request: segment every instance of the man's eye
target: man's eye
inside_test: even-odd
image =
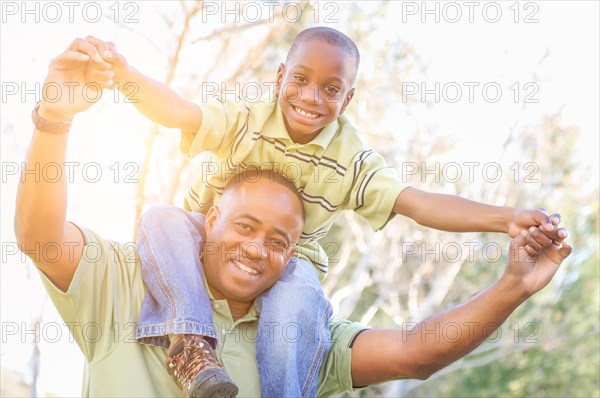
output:
[[[247,224],[241,222],[237,222],[236,224],[235,222],[235,226],[239,229],[243,231],[250,231],[251,229],[251,227]]]
[[[284,242],[280,240],[271,240],[270,243],[273,249],[280,251],[285,251],[287,247],[287,244]]]
[[[301,83],[305,83],[306,81],[306,79],[302,76],[295,76],[294,79]]]

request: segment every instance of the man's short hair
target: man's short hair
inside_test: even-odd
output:
[[[286,59],[286,64],[291,56],[300,44],[314,39],[323,41],[330,45],[341,49],[355,61],[355,74],[358,69],[360,58],[359,50],[353,40],[341,32],[331,28],[325,27],[314,27],[302,31],[296,36],[288,53]]]
[[[265,180],[265,179],[278,184],[288,189],[299,202],[302,210],[302,218],[305,218],[304,202],[300,193],[292,181],[291,181],[283,175],[272,170],[253,168],[249,168],[237,172],[226,184],[223,190],[223,196],[228,191],[244,183],[255,183],[261,180]]]

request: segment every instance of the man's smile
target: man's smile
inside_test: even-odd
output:
[[[239,269],[245,273],[255,276],[255,275],[259,275],[261,273],[259,271],[241,262],[236,260],[232,260],[232,263]]]

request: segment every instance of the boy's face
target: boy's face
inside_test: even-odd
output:
[[[278,70],[276,90],[288,133],[293,141],[302,144],[310,142],[318,135],[322,128],[335,120],[346,108],[354,94],[355,63],[352,57],[339,48],[317,39],[313,39],[300,44],[288,60],[286,65],[281,64]]]

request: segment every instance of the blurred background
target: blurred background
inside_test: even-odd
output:
[[[241,95],[254,98],[269,87],[297,32],[311,26],[327,26],[341,30],[355,40],[362,55],[355,96],[347,112],[368,145],[383,154],[408,183],[425,190],[455,194],[487,203],[527,208],[543,207],[561,213],[575,250],[549,286],[517,310],[504,325],[475,352],[424,381],[402,380],[371,387],[351,396],[424,397],[469,396],[600,396],[599,216],[599,3],[588,1],[476,2],[344,1],[216,2],[168,1],[74,2],[2,2],[1,38],[2,109],[1,118],[2,193],[1,204],[2,264],[0,268],[2,396],[80,396],[83,358],[45,293],[35,269],[16,247],[12,223],[17,182],[32,131],[30,112],[39,98],[48,63],[76,38],[91,35],[114,42],[132,65],[189,98],[201,100],[204,93],[220,88],[222,95]],[[405,328],[431,314],[467,300],[500,275],[507,253],[508,237],[498,234],[455,234],[427,229],[398,216],[382,231],[374,233],[361,217],[344,213],[323,243],[331,257],[331,272],[323,285],[338,314],[372,327]],[[91,110],[76,117],[67,158],[72,162],[68,218],[119,242],[133,242],[136,218],[151,205],[166,203],[181,205],[183,194],[199,171],[200,161],[186,159],[178,150],[178,132],[153,125],[138,114],[126,97],[108,90]],[[440,338],[454,338],[452,331],[440,330]],[[41,178],[51,171],[39,169]]]

